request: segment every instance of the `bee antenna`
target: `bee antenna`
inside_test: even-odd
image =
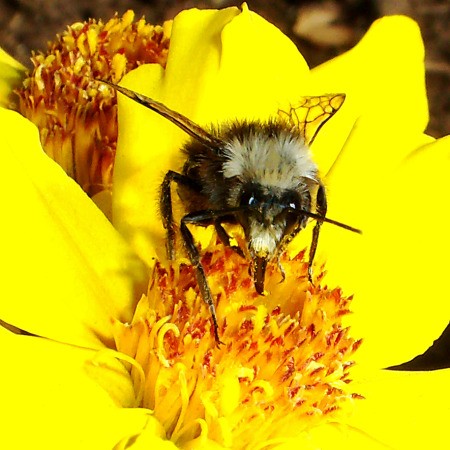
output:
[[[313,219],[319,222],[323,222],[331,224],[350,231],[358,234],[362,234],[362,230],[356,228],[348,225],[341,222],[336,221],[312,212],[302,210],[296,212],[300,215],[303,215]]]

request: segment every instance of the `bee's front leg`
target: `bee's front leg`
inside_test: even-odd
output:
[[[317,220],[313,230],[312,240],[309,254],[308,269],[308,278],[311,283],[313,283],[312,276],[312,268],[317,248],[320,230],[323,221]],[[321,182],[317,191],[316,202],[316,206],[317,214],[322,217],[325,218],[327,210],[327,201],[325,189],[324,185]]]
[[[221,220],[215,220],[214,223],[215,228],[218,236],[221,242],[226,246],[230,248],[234,251],[240,256],[244,258],[245,258],[245,256],[243,250],[237,245],[232,245],[230,241],[230,237],[220,221]]]
[[[195,215],[191,214],[184,217],[181,221],[180,230],[188,256],[194,268],[195,274],[201,297],[208,306],[213,323],[215,341],[217,345],[223,344],[219,336],[219,329],[215,307],[211,292],[205,273],[203,266],[200,260],[200,255],[198,249],[195,244],[193,236],[191,232],[187,227],[187,223],[195,223],[196,219]]]

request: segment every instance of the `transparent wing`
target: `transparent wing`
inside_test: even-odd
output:
[[[164,117],[176,125],[196,140],[202,143],[207,147],[214,151],[225,145],[223,141],[209,133],[191,120],[179,113],[170,109],[163,104],[153,99],[106,80],[98,80],[98,81],[108,85],[117,91],[129,98]]]
[[[345,94],[325,94],[327,95],[302,97],[297,104],[291,106],[289,111],[278,110],[278,115],[288,122],[291,126],[297,128],[303,137],[306,144],[311,145],[322,127],[341,107],[345,99]]]

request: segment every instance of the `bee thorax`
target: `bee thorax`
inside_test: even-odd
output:
[[[281,127],[275,127],[268,132],[265,128],[258,129],[254,126],[247,129],[244,127],[239,135],[234,135],[229,142],[225,151],[226,160],[223,165],[223,174],[225,178],[237,177],[244,182],[250,180],[254,182],[282,189],[289,189],[295,187],[301,179],[310,179],[315,181],[317,177],[317,166],[312,160],[310,151],[300,137]]]

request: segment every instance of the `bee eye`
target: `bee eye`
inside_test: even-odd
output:
[[[300,210],[302,207],[301,200],[297,192],[293,191],[287,191],[281,196],[280,200],[280,204],[284,206],[283,207],[289,211],[290,210],[291,212]]]
[[[241,197],[240,201],[240,205],[243,206],[254,206],[257,204],[257,200],[255,194],[252,192],[245,192],[245,190]]]

